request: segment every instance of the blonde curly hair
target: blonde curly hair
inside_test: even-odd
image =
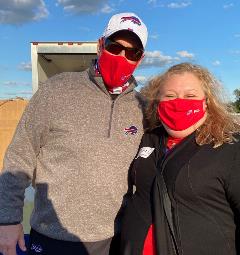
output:
[[[161,125],[160,121],[157,114],[157,108],[159,103],[160,93],[160,87],[165,83],[167,79],[173,75],[186,73],[187,72],[192,74],[201,81],[202,86],[206,97],[207,109],[208,114],[205,122],[196,130],[196,141],[199,145],[208,144],[213,144],[213,147],[217,147],[225,143],[231,143],[236,140],[233,135],[240,132],[240,126],[235,119],[233,108],[228,104],[224,100],[223,94],[221,90],[221,84],[207,69],[195,64],[187,63],[181,63],[171,67],[164,73],[153,78],[148,85],[142,88],[141,93],[146,97],[149,102],[146,111],[146,118],[148,123],[147,130],[151,130]]]

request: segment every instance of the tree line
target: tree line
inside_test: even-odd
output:
[[[233,92],[236,99],[233,103],[232,101],[232,104],[234,108],[237,113],[240,113],[240,89],[235,89]]]

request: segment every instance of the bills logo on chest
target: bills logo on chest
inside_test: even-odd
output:
[[[133,126],[127,127],[124,129],[125,135],[136,135],[138,131],[138,128],[137,127],[132,125]]]

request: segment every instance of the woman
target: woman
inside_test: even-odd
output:
[[[218,96],[217,90],[221,87],[214,77],[205,69],[199,66],[188,63],[182,63],[172,67],[163,74],[153,79],[147,87],[141,92],[151,101],[146,112],[149,123],[149,128],[142,138],[138,153],[132,164],[130,175],[136,190],[129,200],[123,219],[121,239],[122,239],[122,254],[127,255],[167,255],[171,254],[192,255],[233,255],[240,254],[239,224],[240,220],[240,147],[239,136],[240,128],[230,110]]]

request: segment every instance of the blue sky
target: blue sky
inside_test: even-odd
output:
[[[148,27],[149,35],[145,57],[141,66],[134,74],[142,86],[149,78],[163,71],[171,65],[181,62],[188,61],[205,66],[222,82],[228,95],[234,100],[233,90],[240,87],[240,1],[234,0],[230,1],[220,0],[215,1],[203,0],[182,1],[178,0],[115,0],[109,1],[99,0],[0,0],[0,99],[19,97],[30,98],[32,94],[31,77],[31,63],[30,42],[35,41],[96,41],[101,35],[110,17],[114,14],[121,12],[134,12],[140,16]]]

